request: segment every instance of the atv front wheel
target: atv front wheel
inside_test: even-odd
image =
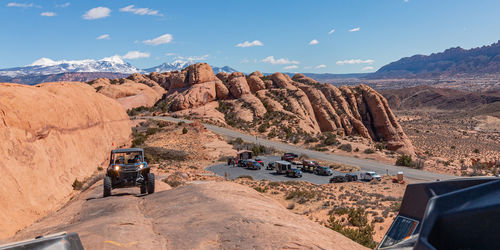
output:
[[[106,176],[104,180],[103,189],[103,197],[106,197],[111,196],[111,189],[112,189],[111,185],[111,181],[110,177]]]
[[[147,188],[146,184],[142,184],[140,187],[140,193],[142,194],[146,194],[147,192]]]
[[[153,173],[148,173],[147,190],[148,194],[150,194],[154,193],[155,189],[155,177]]]

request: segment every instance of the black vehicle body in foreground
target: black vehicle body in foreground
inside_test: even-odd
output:
[[[288,170],[287,169],[286,176],[290,177],[299,178],[303,177],[302,176],[302,172],[299,169],[293,168]]]
[[[111,195],[111,190],[116,188],[133,187],[139,186],[142,194],[148,193],[149,194],[154,193],[155,181],[154,173],[150,173],[150,169],[144,157],[144,150],[140,148],[128,148],[126,149],[118,149],[111,151],[110,158],[110,163],[107,169],[106,175],[104,182],[103,196],[106,197]]]
[[[408,184],[398,214],[379,246],[378,249],[500,249],[500,241],[498,240],[500,229],[500,177],[481,177],[477,178],[466,178],[428,183]]]

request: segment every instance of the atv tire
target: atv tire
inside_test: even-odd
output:
[[[147,192],[147,185],[146,184],[142,184],[140,187],[140,193],[142,194],[146,194]]]
[[[112,188],[111,181],[110,177],[106,176],[104,179],[103,190],[103,197],[106,197],[111,196],[111,192]]]
[[[153,173],[148,173],[147,190],[148,194],[150,194],[154,193],[155,189],[155,177]]]

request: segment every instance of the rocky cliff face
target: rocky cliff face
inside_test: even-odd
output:
[[[72,184],[75,179],[82,181],[93,173],[108,157],[111,149],[129,142],[131,130],[128,117],[123,108],[114,100],[96,93],[94,89],[87,84],[58,82],[32,86],[4,83],[0,84],[0,156],[0,184],[0,206],[2,210],[0,217],[2,224],[0,228],[0,237],[11,235],[21,228],[34,222],[67,201],[73,191]]]
[[[230,126],[244,128],[252,128],[271,137],[276,136],[290,138],[304,137],[325,132],[331,132],[341,135],[358,135],[372,140],[385,142],[388,149],[413,154],[413,148],[411,143],[396,120],[384,97],[371,88],[365,85],[338,88],[328,84],[322,84],[301,74],[290,77],[281,73],[264,76],[259,72],[255,72],[247,76],[241,72],[228,73],[219,73],[215,76],[209,65],[205,63],[199,63],[188,67],[184,70],[164,73],[153,73],[144,77],[156,82],[167,91],[164,99],[158,102],[170,112],[182,116],[197,116]],[[208,105],[214,102],[218,105]],[[199,107],[204,107],[202,112]]]

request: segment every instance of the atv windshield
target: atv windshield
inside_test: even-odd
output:
[[[133,164],[140,163],[144,161],[141,150],[136,152],[132,151],[133,152],[115,153],[113,154],[111,160],[112,164]]]

